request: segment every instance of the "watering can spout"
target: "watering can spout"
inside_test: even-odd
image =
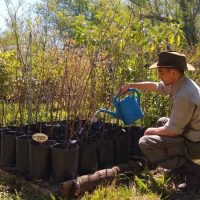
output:
[[[115,112],[109,111],[111,110],[104,109],[100,109],[97,111],[107,113],[117,118],[119,118],[118,114]]]

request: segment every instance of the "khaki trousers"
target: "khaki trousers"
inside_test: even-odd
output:
[[[141,137],[139,141],[139,145],[142,151],[147,158],[152,162],[154,162],[164,168],[169,169],[177,168],[181,166],[185,163],[186,159],[185,149],[184,142],[184,138],[182,137],[177,137],[175,138],[163,136],[153,135],[146,135],[142,137]]]
[[[146,135],[142,137],[141,137],[139,141],[139,144],[140,148],[146,157],[152,162],[154,162],[164,168],[169,169],[177,168],[181,166],[185,163],[187,156],[185,145],[185,141],[184,137],[180,136],[176,137],[172,137],[153,135]],[[161,117],[157,122],[157,127],[164,126],[165,124],[169,119],[165,117]]]
[[[198,142],[194,142],[187,139],[182,136],[175,137],[171,137],[154,135],[146,135],[142,137],[141,137],[139,141],[139,145],[142,151],[147,158],[152,162],[154,162],[164,168],[169,169],[177,168],[183,165],[187,159],[193,160],[195,162],[200,163],[200,141]],[[157,127],[164,126],[165,124],[169,119],[170,118],[162,117],[157,122]]]

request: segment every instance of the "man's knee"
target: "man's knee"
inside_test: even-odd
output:
[[[161,147],[163,142],[163,141],[161,137],[157,135],[144,135],[144,136],[140,138],[139,143],[138,143],[140,148],[143,152],[146,151],[159,149],[163,148]]]
[[[142,136],[139,141],[139,145],[140,149],[144,149],[147,145],[148,147],[148,145],[149,141],[148,143],[149,138],[148,140],[149,136]]]
[[[144,136],[140,138],[139,142],[139,146],[144,155],[149,161],[154,162],[158,159],[159,159],[160,155],[158,154],[160,154],[160,150],[156,144],[157,136],[153,135],[144,135]]]

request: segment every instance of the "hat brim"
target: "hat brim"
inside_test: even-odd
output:
[[[174,66],[158,66],[157,63],[158,62],[154,63],[149,67],[149,69],[160,68],[174,68]],[[187,70],[191,71],[195,71],[195,69],[191,64],[187,63]],[[176,67],[175,66],[175,68],[176,68]]]

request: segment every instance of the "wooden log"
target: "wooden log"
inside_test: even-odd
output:
[[[116,175],[124,172],[128,172],[137,173],[142,170],[142,166],[140,162],[138,161],[131,161],[128,163],[124,164],[112,167],[113,168],[108,169],[104,169],[96,172],[92,174],[86,175],[81,176],[76,179],[71,180],[60,183],[58,188],[58,192],[61,197],[67,197],[78,196],[82,194],[87,191],[91,191],[95,189],[98,185],[105,183],[111,182],[115,179]]]
[[[86,175],[81,176],[76,179],[71,180],[61,183],[58,185],[45,184],[45,182],[32,182],[25,180],[23,176],[17,175],[14,170],[8,169],[7,170],[0,168],[0,172],[1,176],[3,176],[9,179],[15,180],[16,185],[21,186],[21,185],[25,185],[50,198],[52,198],[52,196],[57,196],[57,194],[62,197],[65,198],[78,196],[82,194],[87,191],[91,191],[95,189],[98,185],[110,182],[114,180],[117,174],[123,173],[124,172],[128,172],[137,173],[141,171],[142,167],[139,161],[131,161],[128,163],[124,164],[112,167],[113,168],[108,169],[104,169],[96,172],[92,174]]]

